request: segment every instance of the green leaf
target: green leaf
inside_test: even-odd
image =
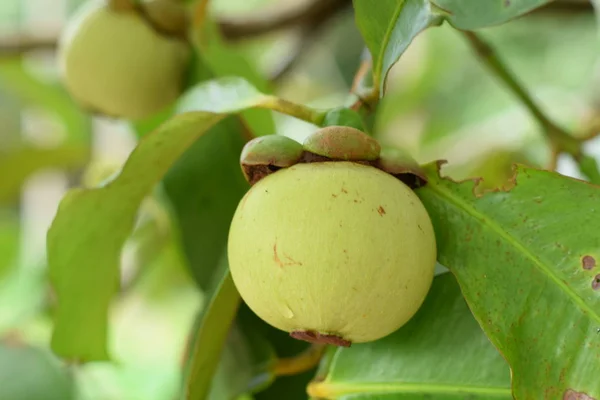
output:
[[[191,357],[187,366],[184,393],[184,400],[205,400],[209,394],[214,373],[219,363],[226,338],[232,322],[234,319],[241,300],[230,275],[227,263],[222,262],[219,270],[215,275],[215,279],[211,287],[206,294],[207,304],[197,320],[196,334],[191,344]]]
[[[106,346],[108,309],[112,298],[119,286],[119,263],[122,246],[132,230],[140,203],[188,148],[216,124],[224,119],[226,115],[196,111],[183,113],[176,116],[142,139],[127,161],[118,177],[103,187],[85,190],[77,189],[69,192],[61,202],[58,212],[48,233],[47,244],[48,260],[51,280],[58,298],[55,325],[52,340],[52,348],[58,355],[83,361],[104,360],[108,358]],[[230,104],[220,110],[224,113],[233,113],[251,105],[251,101],[241,98],[230,98]],[[254,101],[259,104],[263,98],[259,95]]]
[[[240,133],[243,128],[238,117],[229,117],[216,125],[190,147],[174,164],[163,179],[163,186],[178,224],[180,237],[190,270],[197,284],[202,288],[206,288],[210,281],[215,268],[222,254],[225,250],[230,223],[238,203],[249,187],[240,168],[239,159],[245,140]]]
[[[442,23],[442,18],[431,5],[428,0],[379,0],[375,2],[371,0],[353,0],[356,17],[356,22],[370,51],[373,62],[372,66],[374,85],[379,91],[380,96],[384,95],[385,82],[388,72],[404,52],[415,37],[426,28]]]
[[[47,246],[50,277],[58,298],[55,327],[52,340],[52,348],[59,355],[84,361],[103,360],[107,358],[106,345],[108,307],[119,286],[119,263],[122,246],[133,228],[137,211],[141,202],[170,167],[191,143],[221,119],[221,115],[196,112],[177,116],[143,139],[132,153],[119,176],[104,187],[89,190],[77,189],[70,191],[61,202],[58,212],[48,233]]]
[[[510,372],[506,363],[486,337],[469,311],[454,277],[449,272],[436,277],[427,298],[418,312],[406,325],[387,337],[374,342],[354,345],[350,348],[338,348],[323,361],[326,367],[320,371],[321,378],[311,383],[308,389],[309,395],[321,399],[383,400],[418,399],[454,400],[471,399],[511,399],[510,382]]]
[[[202,111],[218,113],[225,112],[233,109],[238,110],[261,106],[266,102],[270,100],[271,96],[266,95],[261,92],[253,85],[243,78],[237,77],[222,77],[197,84],[186,91],[178,102],[177,109],[178,112],[194,111]]]
[[[242,173],[239,163],[239,157],[245,141],[243,135],[244,129],[238,117],[230,117],[218,123],[200,140],[193,144],[171,168],[163,180],[165,192],[169,199],[180,229],[180,235],[191,273],[200,287],[205,288],[210,281],[214,270],[221,255],[225,249],[230,222],[240,199],[249,187]],[[251,107],[269,98],[245,80],[238,77],[216,79],[201,83],[189,89],[180,100],[177,107],[178,112],[197,110],[221,113],[232,108],[242,109]]]
[[[363,120],[361,116],[355,111],[351,109],[342,107],[338,107],[328,111],[325,116],[322,126],[345,126],[352,127],[361,131],[366,132],[367,130]]]
[[[237,319],[228,335],[226,345],[224,349],[217,369],[212,381],[211,389],[208,398],[214,400],[233,399],[242,394],[262,389],[270,384],[275,379],[269,368],[276,362],[276,356],[270,343],[251,326],[245,326]]]
[[[439,177],[436,171],[432,172],[428,185],[417,190],[433,221],[437,238],[439,260],[455,274],[468,304],[480,325],[511,366],[513,374],[513,392],[516,399],[600,398],[600,334],[600,271],[597,264],[600,259],[600,236],[597,231],[600,221],[600,187],[565,177],[556,173],[517,166],[513,189],[489,193],[477,197],[473,195],[474,182],[457,183]],[[585,393],[586,397],[575,397],[577,393]]]
[[[0,399],[5,400],[75,400],[75,390],[72,378],[60,364],[44,351],[38,348],[18,345],[14,346],[2,344],[0,348]]]
[[[509,21],[551,2],[552,0],[431,0],[430,2],[442,11],[447,14],[446,19],[454,26],[463,30],[472,30],[501,24]]]
[[[26,180],[34,173],[47,168],[56,168],[68,170],[74,170],[83,167],[87,162],[89,158],[89,150],[87,146],[69,145],[50,149],[31,147],[24,147],[12,150],[8,153],[0,151],[0,204],[16,200],[20,193],[21,187]]]

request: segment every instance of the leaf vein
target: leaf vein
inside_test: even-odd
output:
[[[529,259],[536,267],[547,275],[551,280],[555,282],[562,291],[585,313],[589,315],[598,323],[600,323],[600,316],[581,298],[558,277],[549,267],[542,262],[542,260],[530,251],[516,238],[496,223],[492,221],[474,207],[470,205],[461,199],[454,195],[448,190],[439,186],[429,185],[432,190],[438,192],[442,198],[444,197],[461,209],[475,218],[480,220],[499,236],[504,239]]]
[[[406,0],[400,0],[399,5],[397,6],[391,19],[392,23],[389,24],[383,38],[383,51],[380,51],[375,68],[376,74],[375,87],[378,88],[381,86],[382,73],[381,69],[383,65],[383,60],[385,57],[385,53],[392,34],[395,28],[395,23],[398,19],[404,7]]]

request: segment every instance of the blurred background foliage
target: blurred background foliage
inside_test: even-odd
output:
[[[131,125],[89,114],[77,106],[61,86],[54,49],[61,27],[81,1],[67,0],[2,0],[0,10],[0,400],[145,400],[177,398],[187,337],[204,299],[187,268],[181,245],[159,195],[148,199],[123,255],[123,289],[112,307],[110,341],[114,362],[62,365],[48,350],[52,323],[52,292],[48,284],[45,261],[45,235],[61,197],[70,186],[94,186],[118,170],[138,140]],[[372,124],[377,138],[410,149],[421,162],[442,158],[450,162],[445,172],[456,178],[484,176],[487,188],[500,186],[510,178],[513,161],[544,168],[550,162],[550,151],[534,121],[506,89],[480,65],[462,36],[447,26],[428,30],[418,37],[391,72],[387,93]],[[589,132],[600,111],[598,54],[600,48],[593,9],[587,2],[559,2],[505,25],[482,31],[552,117],[575,132]],[[231,40],[231,46],[241,51],[270,82],[276,95],[316,107],[336,107],[345,103],[362,60],[364,45],[354,22],[352,8],[347,5],[331,17],[314,19],[305,25]],[[250,387],[268,386],[271,376],[239,376],[239,364],[272,359],[272,351],[285,358],[303,350],[306,346],[266,327],[263,332],[274,347],[251,347],[262,354],[245,354],[248,335],[236,334],[252,316],[243,308],[232,330],[213,385],[212,398],[218,399],[232,389],[231,374]],[[311,0],[214,0],[210,5],[219,20],[232,23],[260,19],[306,5]],[[305,398],[304,387],[315,371],[296,376],[279,378],[271,387],[253,396],[257,399],[281,399],[281,388],[295,388],[299,398]],[[277,132],[301,140],[316,127],[283,115],[274,115]],[[559,159],[559,171],[567,175],[578,176],[568,159]],[[588,152],[600,159],[600,141],[587,142]]]

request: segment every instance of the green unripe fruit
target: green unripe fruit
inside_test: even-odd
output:
[[[311,341],[345,345],[376,340],[390,334],[406,323],[421,306],[433,280],[436,256],[436,246],[433,228],[429,216],[415,193],[397,178],[374,167],[351,162],[333,162],[300,163],[267,176],[251,187],[238,206],[231,224],[228,246],[228,257],[233,280],[242,298],[257,315],[272,326],[291,333],[294,337]]]
[[[160,33],[142,15],[139,10],[113,10],[101,1],[85,4],[69,22],[61,38],[59,45],[59,57],[66,87],[73,97],[84,106],[92,110],[108,116],[131,119],[141,119],[163,110],[177,99],[180,93],[190,54],[189,46],[183,40]]]

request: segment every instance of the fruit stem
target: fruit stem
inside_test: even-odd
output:
[[[484,40],[478,35],[471,31],[463,31],[464,35],[471,45],[480,59],[497,77],[501,79],[504,83],[522,103],[539,124],[543,130],[552,147],[557,156],[561,152],[569,154],[578,163],[581,172],[594,182],[598,180],[599,174],[597,170],[591,173],[586,168],[582,168],[582,161],[586,157],[583,153],[580,141],[549,118],[543,111],[500,58],[495,50]]]
[[[277,361],[273,368],[273,372],[275,376],[281,376],[296,375],[310,370],[318,365],[326,349],[326,345],[322,344],[312,344],[311,346],[301,353],[293,357],[287,358],[282,358]]]
[[[325,118],[326,112],[316,110],[312,108],[273,96],[265,96],[264,100],[261,103],[261,107],[266,108],[295,117],[318,126],[321,126]]]

